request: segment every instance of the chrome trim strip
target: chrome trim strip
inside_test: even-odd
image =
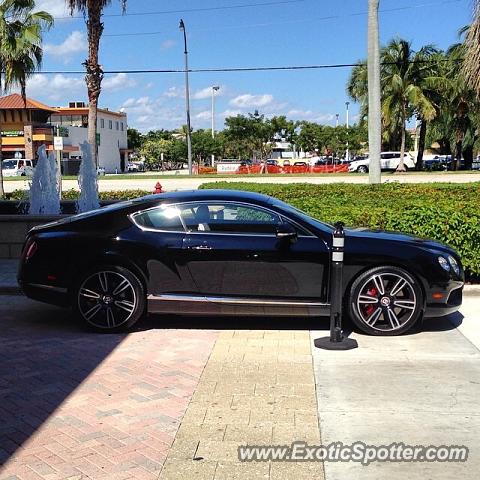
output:
[[[67,293],[67,288],[60,287],[56,287],[51,285],[47,285],[34,283],[26,283],[25,286],[32,286],[30,287],[40,288],[48,290],[55,291],[59,293]]]
[[[147,298],[148,301],[172,301],[195,302],[207,302],[227,304],[235,304],[263,306],[267,305],[272,306],[287,306],[310,307],[330,307],[328,303],[279,300],[242,298],[210,296],[200,296],[186,295],[168,294],[156,295],[150,294]]]

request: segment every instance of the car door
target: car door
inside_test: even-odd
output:
[[[255,299],[278,299],[318,300],[325,297],[324,292],[328,261],[328,252],[325,244],[322,240],[298,227],[298,235],[296,243],[286,243],[277,237],[277,229],[289,221],[278,214],[262,207],[236,202],[208,201],[206,202],[194,202],[181,206],[182,215],[187,231],[184,241],[184,248],[186,252],[186,262],[199,294],[209,297],[229,298],[234,297],[245,297]]]
[[[134,213],[131,217],[132,221],[140,228],[135,239],[141,247],[141,254],[148,276],[148,293],[153,295],[180,294],[191,294],[197,291],[185,261],[185,252],[183,245],[185,234],[185,227],[180,216],[180,211],[173,205],[161,205],[156,207]]]

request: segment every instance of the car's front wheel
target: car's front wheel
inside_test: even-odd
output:
[[[368,173],[368,169],[367,167],[362,165],[358,167],[357,172],[362,173]]]
[[[89,327],[97,331],[109,333],[127,330],[141,318],[145,310],[145,293],[142,283],[134,273],[124,267],[109,265],[105,265],[94,269],[82,276],[75,293],[74,307],[81,320]]]
[[[363,273],[353,282],[349,293],[347,309],[349,316],[356,326],[364,332],[369,334],[386,336],[399,335],[409,330],[421,318],[423,307],[423,297],[422,290],[418,282],[407,272],[399,267],[377,267]]]

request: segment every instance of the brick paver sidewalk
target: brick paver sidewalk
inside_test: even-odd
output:
[[[102,335],[83,332],[70,320],[68,311],[40,305],[20,297],[0,296],[0,466],[0,480],[56,480],[157,479],[162,465],[218,334],[208,330],[169,330],[158,328],[125,335]]]
[[[260,479],[283,480],[323,479],[323,465],[318,462],[291,463],[285,462],[269,463],[265,462],[241,463],[237,457],[237,449],[239,445],[291,444],[295,440],[303,440],[315,445],[320,444],[315,388],[308,331],[235,331],[221,332],[179,429],[160,476],[161,480],[207,480],[253,480]]]

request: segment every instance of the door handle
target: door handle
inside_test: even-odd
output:
[[[195,245],[197,246],[193,246],[189,247],[189,249],[196,250],[210,250],[213,248],[207,245]]]

